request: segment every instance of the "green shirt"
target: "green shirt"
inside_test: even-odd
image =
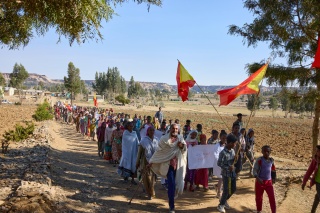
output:
[[[320,183],[320,168],[319,166],[315,177],[315,182]]]

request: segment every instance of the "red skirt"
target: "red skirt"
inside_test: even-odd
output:
[[[206,168],[202,169],[198,169],[195,174],[195,179],[194,181],[195,185],[201,185],[205,188],[208,188],[208,169]]]

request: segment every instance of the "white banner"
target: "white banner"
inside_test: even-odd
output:
[[[191,169],[211,168],[213,167],[214,157],[214,146],[212,145],[198,145],[188,148],[188,168]]]

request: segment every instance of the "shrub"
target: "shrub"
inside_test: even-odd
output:
[[[127,104],[131,103],[130,102],[130,100],[125,98],[124,95],[121,94],[121,95],[116,96],[115,99],[116,100],[124,105]]]
[[[54,119],[53,118],[53,111],[52,113],[51,108],[48,102],[46,101],[43,102],[43,103],[39,105],[35,113],[32,117],[37,121],[41,121]]]
[[[7,141],[17,141],[17,142],[28,138],[30,134],[31,135],[32,135],[35,128],[35,126],[33,122],[27,122],[26,120],[25,125],[26,126],[19,125],[21,124],[16,124],[15,126],[15,130],[4,131],[6,132],[3,135],[4,139]]]

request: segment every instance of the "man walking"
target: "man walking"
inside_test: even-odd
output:
[[[174,201],[178,194],[182,194],[184,186],[184,179],[186,171],[187,159],[187,149],[186,144],[182,136],[177,133],[179,129],[177,124],[172,124],[170,129],[170,133],[162,136],[159,142],[158,149],[151,158],[149,162],[153,172],[162,177],[167,178],[168,184],[168,191],[169,207],[170,213],[174,213],[175,206]]]
[[[161,124],[164,118],[163,112],[160,110],[163,108],[159,107],[159,111],[156,112],[155,117],[156,119],[157,117],[160,124]]]

